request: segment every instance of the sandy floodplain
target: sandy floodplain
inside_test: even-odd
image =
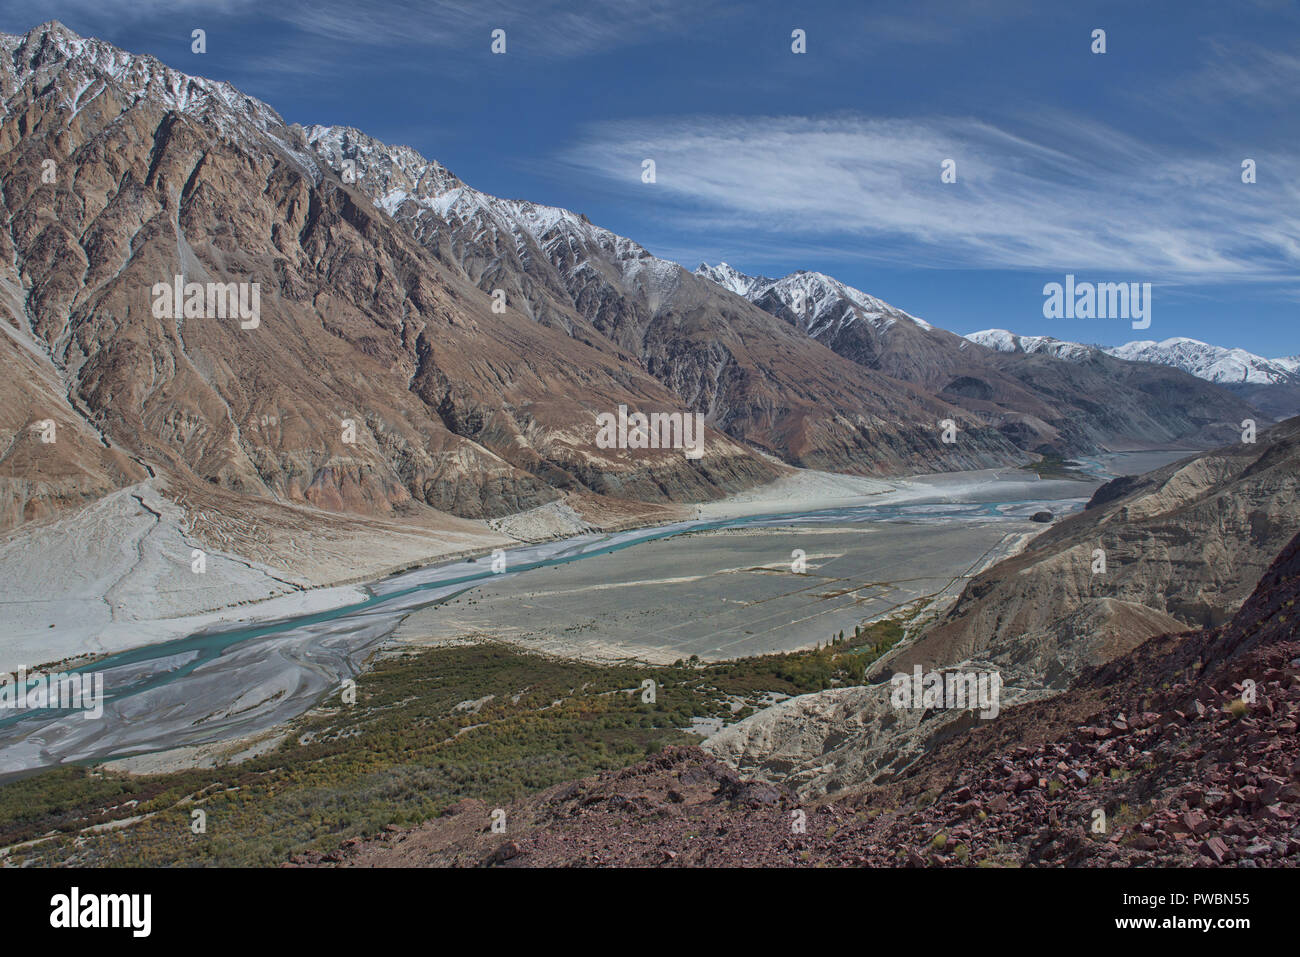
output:
[[[592,560],[539,569],[474,588],[442,605],[417,610],[406,618],[393,637],[396,643],[428,645],[471,639],[501,640],[548,653],[604,661],[634,658],[665,664],[694,655],[709,660],[788,651],[826,642],[835,634],[923,599],[958,590],[968,577],[1009,552],[1042,528],[1024,519],[950,524],[895,522],[852,526],[721,529],[651,542]]]
[[[401,526],[392,522],[364,521],[267,506],[268,515],[230,521],[264,552],[259,561],[251,549],[218,548],[191,532],[196,517],[207,519],[206,512],[187,513],[148,481],[122,489],[47,524],[24,526],[0,538],[0,673],[86,655],[103,655],[183,637],[206,628],[315,613],[363,601],[367,593],[349,582],[379,577],[397,566],[514,543],[513,539],[478,522],[452,519],[444,530]],[[303,522],[320,519],[311,532],[284,520],[284,514]],[[202,553],[202,573],[195,571],[196,550]]]
[[[679,521],[612,532],[589,532],[505,549],[502,570],[481,558],[420,565],[334,596],[320,593],[324,610],[258,615],[263,603],[242,605],[235,614],[251,621],[109,656],[88,666],[103,676],[107,694],[101,721],[61,712],[0,720],[0,775],[67,761],[101,761],[168,751],[181,763],[209,760],[232,747],[250,748],[362,671],[374,654],[414,645],[499,639],[559,655],[600,660],[628,659],[727,658],[810,646],[925,597],[955,597],[969,576],[1016,549],[1043,527],[1028,517],[1045,508],[1058,516],[1081,507],[1097,483],[1047,479],[1019,470],[986,471],[883,481],[808,473],[726,501],[691,509]],[[119,562],[133,574],[190,572],[175,552],[190,543],[166,521],[139,518],[139,529],[118,543]],[[417,547],[499,539],[504,531],[464,522],[433,537],[423,530]],[[536,535],[550,525],[571,526],[581,520],[554,508],[525,518],[514,534]],[[246,585],[254,594],[270,576],[289,589],[297,584],[227,555],[232,582],[238,565],[256,573]],[[77,560],[77,555],[36,551],[53,577],[58,562]],[[89,598],[106,583],[98,574],[83,579]],[[270,600],[304,602],[312,592],[297,591]],[[147,497],[135,504],[152,513],[161,504]],[[377,563],[372,537],[362,565]],[[9,554],[10,568],[21,572],[21,554]],[[131,589],[144,609],[148,587]],[[174,613],[163,621],[169,629],[184,626]],[[65,594],[81,586],[53,579]],[[102,555],[94,567],[113,566],[112,555]],[[139,517],[123,502],[127,520]]]
[[[695,512],[704,522],[732,520],[740,516],[771,516],[743,527],[700,531],[648,543],[588,561],[540,569],[483,584],[438,606],[416,610],[396,629],[395,644],[429,645],[470,640],[501,640],[548,653],[601,661],[635,658],[664,664],[693,655],[714,660],[808,648],[864,621],[884,616],[924,599],[945,600],[955,597],[971,576],[1017,550],[1046,526],[1028,520],[1040,508],[1063,514],[1080,508],[1097,483],[1043,479],[1022,470],[1006,469],[883,480],[816,472],[796,472],[763,487],[699,506]],[[809,523],[808,512],[825,511],[824,519]],[[782,514],[798,513],[797,522],[783,523]]]

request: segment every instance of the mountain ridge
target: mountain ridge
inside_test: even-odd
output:
[[[1139,340],[1112,347],[1071,342],[1044,335],[1030,336],[1016,334],[1004,329],[989,329],[967,334],[965,338],[980,345],[1003,352],[1028,352],[1053,351],[1063,358],[1081,359],[1092,349],[1121,359],[1169,366],[1180,369],[1205,380],[1222,384],[1296,384],[1300,379],[1296,372],[1300,365],[1296,357],[1267,358],[1239,348],[1218,346],[1188,337],[1171,337],[1161,341]]]
[[[1093,454],[1105,448],[1129,448],[1146,440],[1169,446],[1204,447],[1228,441],[1237,422],[1259,414],[1245,399],[1179,370],[1133,364],[1065,343],[1058,351],[1007,352],[989,349],[818,272],[798,271],[779,279],[749,276],[724,263],[716,267],[702,264],[695,273],[738,293],[857,364],[913,384],[959,406],[991,426],[1026,452],[1059,455]],[[1087,360],[1060,364],[1062,358]]]
[[[5,299],[10,391],[50,382],[46,391],[7,402],[3,430],[15,439],[3,455],[4,516],[12,526],[158,472],[178,496],[209,483],[239,494],[334,511],[383,516],[433,510],[469,517],[501,515],[541,505],[575,491],[663,500],[710,498],[775,477],[773,466],[712,428],[702,462],[691,465],[679,451],[601,450],[595,442],[597,414],[620,406],[671,412],[680,402],[649,376],[603,349],[575,342],[510,309],[497,313],[486,296],[432,259],[398,226],[347,190],[275,111],[225,85],[203,81],[51,24],[5,40],[0,58],[0,176],[8,228],[0,231]],[[231,330],[218,319],[164,318],[153,308],[152,289],[175,278],[259,283],[263,313],[258,330]],[[29,425],[57,419],[63,439],[44,449]]]
[[[211,483],[238,493],[341,511],[387,515],[424,507],[472,518],[499,516],[578,493],[654,502],[697,501],[770,480],[780,471],[765,454],[791,465],[866,474],[956,470],[1023,463],[1030,451],[1095,450],[1110,443],[1197,441],[1241,417],[1226,394],[1203,393],[1171,373],[1148,384],[1147,405],[1107,411],[1061,397],[1098,391],[1095,380],[1074,381],[1052,366],[1003,368],[957,346],[961,339],[819,273],[797,273],[818,324],[809,329],[790,313],[779,281],[756,304],[568,210],[483,194],[410,147],[392,147],[349,127],[288,125],[274,109],[226,83],[195,77],[51,23],[0,40],[0,144],[9,228],[0,239],[12,267],[3,269],[14,363],[37,361],[42,367],[10,378],[62,383],[10,409],[1,425],[12,436],[3,513],[11,525],[162,469],[177,486]],[[173,277],[260,283],[276,332],[229,337],[216,325],[149,315],[146,292]],[[596,415],[620,407],[703,413],[712,432],[702,465],[657,451],[600,450],[594,440]],[[25,429],[54,409],[69,428],[57,455],[35,456],[59,472],[34,483],[24,478],[37,447]],[[337,439],[343,420],[362,424],[359,443]],[[957,425],[957,443],[941,441],[943,421]],[[59,173],[55,183],[42,179],[51,156]],[[908,348],[880,347],[900,335]]]
[[[1002,329],[991,329],[968,334],[965,338],[977,344],[1003,353],[1050,354],[1065,361],[1082,362],[1100,353],[1127,361],[1174,368],[1223,387],[1252,405],[1265,415],[1279,421],[1300,412],[1300,361],[1295,357],[1265,358],[1241,349],[1216,346],[1186,337],[1172,337],[1162,341],[1144,340],[1113,347],[1068,342],[1048,336],[1021,336]]]
[[[869,473],[885,471],[911,461],[942,468],[971,467],[1016,460],[1018,453],[1006,439],[939,399],[887,375],[867,376],[816,342],[743,299],[689,273],[679,264],[653,256],[641,244],[591,223],[585,216],[561,208],[489,196],[449,175],[445,167],[404,147],[393,147],[351,128],[316,126],[306,132],[312,147],[336,169],[348,160],[356,165],[358,184],[376,205],[389,211],[441,261],[461,270],[483,290],[500,292],[536,320],[584,341],[606,340],[729,433],[797,465]],[[956,416],[970,432],[964,446],[945,449],[939,441],[938,420]]]

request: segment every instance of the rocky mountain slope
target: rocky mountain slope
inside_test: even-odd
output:
[[[401,227],[314,157],[301,130],[227,84],[203,80],[48,23],[23,36],[0,37],[0,222],[0,305],[5,313],[2,514],[10,525],[125,485],[151,470],[167,477],[175,492],[210,485],[245,496],[356,514],[411,515],[432,509],[469,517],[503,515],[577,492],[656,500],[697,500],[773,478],[773,465],[712,429],[702,459],[690,462],[680,450],[607,450],[596,447],[597,414],[618,410],[683,411],[680,398],[604,342],[588,345],[511,307],[496,312],[488,295],[435,259]],[[257,285],[261,311],[256,323],[214,317],[201,296],[195,314],[174,316],[157,292],[177,278],[186,283]],[[58,443],[40,445],[31,423],[50,419],[61,425]]]
[[[490,196],[465,184],[444,167],[406,147],[393,147],[351,128],[317,126],[306,130],[306,140],[327,165],[337,169],[354,163],[357,185],[434,255],[486,291],[496,291],[535,320],[583,342],[607,347],[648,371],[690,407],[707,413],[709,423],[797,465],[869,474],[914,469],[945,471],[1014,460],[1018,451],[1002,435],[946,399],[878,372],[869,373],[748,302],[568,210]],[[955,417],[964,433],[959,443],[943,446],[937,422]]]
[[[723,263],[713,266],[702,264],[695,273],[745,298],[861,366],[906,381],[960,407],[996,429],[1023,450],[1071,455],[1149,443],[1196,448],[1225,442],[1243,417],[1259,415],[1245,402],[1184,372],[1122,362],[1087,347],[1038,338],[1033,349],[1002,349],[995,343],[962,337],[928,323],[829,276],[803,270],[778,279],[748,276]],[[1042,361],[1048,358],[1074,360],[1070,364]],[[971,341],[991,348],[972,348]]]
[[[294,864],[334,866],[1096,866],[1300,866],[1300,647],[1294,610],[1300,594],[1300,535],[1283,549],[1240,610],[1219,628],[1153,637],[1107,665],[1084,672],[1066,694],[1009,709],[996,720],[958,733],[936,746],[926,762],[884,786],[859,788],[821,801],[802,801],[782,785],[751,780],[697,748],[674,748],[633,767],[560,786],[506,808],[507,834],[492,833],[489,806],[469,800],[419,828],[393,830],[372,841],[352,840],[335,853],[305,855]]]
[[[290,127],[273,109],[225,84],[194,77],[51,23],[0,41],[0,181],[5,228],[0,231],[0,303],[6,331],[0,513],[9,527],[156,474],[181,494],[207,485],[243,496],[343,513],[393,517],[433,510],[471,518],[499,516],[579,493],[650,502],[701,500],[772,479],[781,471],[755,447],[797,464],[867,473],[961,469],[1022,460],[1007,437],[943,398],[853,364],[755,306],[566,211],[484,196],[408,149],[387,147],[351,130]],[[680,451],[597,448],[596,417],[622,406],[639,412],[701,412],[710,429],[703,460],[686,461]],[[217,317],[202,296],[176,314],[160,292],[178,279],[217,295],[255,290],[260,314],[252,323]],[[62,442],[49,449],[33,445],[33,422],[58,422]],[[942,443],[939,421],[957,420],[962,441]]]
[[[1003,361],[857,291],[805,276],[817,323],[808,327],[772,312],[781,296],[766,290],[763,308],[714,280],[695,275],[568,211],[478,193],[435,162],[344,128],[290,126],[268,106],[225,84],[191,76],[51,23],[0,41],[0,311],[4,318],[5,403],[0,408],[0,528],[13,527],[155,475],[175,501],[196,500],[206,488],[240,498],[341,514],[421,521],[440,514],[489,519],[574,496],[653,503],[698,501],[771,480],[782,470],[764,451],[793,464],[861,473],[950,470],[1024,461],[1022,450],[1191,441],[1239,420],[1245,407],[1176,372],[1104,358],[1133,376],[1126,384],[1062,362]],[[597,416],[623,407],[642,412],[700,412],[710,427],[702,460],[687,459],[680,449],[603,449],[596,444]],[[875,363],[820,342],[824,330],[839,330],[836,348],[868,329],[883,340]],[[256,289],[255,321],[214,315],[213,297]],[[177,281],[207,288],[176,313],[166,290]],[[939,422],[952,418],[960,440],[943,444]],[[1141,390],[1145,405],[1089,397],[1126,395]]]
[[[1241,418],[1243,406],[1174,378],[1123,384],[1020,362],[1007,370],[950,334],[817,274],[747,289],[688,272],[569,211],[481,194],[434,161],[343,127],[289,127],[270,107],[235,90],[48,24],[0,41],[4,215],[0,270],[14,401],[5,407],[4,510],[7,525],[102,494],[154,470],[179,486],[211,484],[234,493],[344,512],[388,516],[431,509],[469,517],[499,516],[577,493],[646,501],[695,501],[773,478],[778,470],[753,447],[798,465],[863,473],[952,470],[1021,461],[1021,449],[1092,450],[1100,444],[1193,441]],[[621,406],[645,412],[700,411],[712,429],[705,459],[692,463],[668,450],[604,450],[595,445],[596,416]],[[155,292],[179,276],[182,282],[257,284],[265,320],[253,329],[227,319],[164,318]],[[66,443],[31,462],[31,423],[62,418]],[[800,282],[813,309],[805,323],[780,313]],[[945,445],[937,423],[952,418],[961,441]],[[1126,401],[1090,405],[1102,385]],[[1127,401],[1129,385],[1146,395],[1144,406]]]
[[[1142,475],[1118,479],[1098,489],[1086,509],[1053,525],[1022,552],[977,576],[942,620],[899,658],[900,663],[946,663],[979,653],[1018,673],[1042,675],[1044,685],[1062,687],[1083,666],[1107,661],[1157,630],[1169,630],[1170,623],[1213,628],[1238,608],[1282,546],[1300,529],[1296,503],[1300,486],[1300,417],[1263,431],[1254,444],[1240,442]]]
[[[883,782],[907,772],[944,740],[979,723],[970,712],[900,710],[891,705],[888,677],[897,672],[960,670],[1001,674],[1003,707],[1049,697],[1072,687],[1080,675],[1124,655],[1147,638],[1192,627],[1216,627],[1245,601],[1276,554],[1300,529],[1296,511],[1300,471],[1300,417],[1263,432],[1257,444],[1238,444],[1167,466],[1142,476],[1118,479],[1098,489],[1086,510],[1054,524],[1020,553],[978,574],[940,618],[879,662],[868,672],[868,683],[790,699],[738,723],[709,739],[705,748],[744,773],[784,782],[804,795],[825,794],[866,782]]]
[[[1006,330],[992,329],[969,334],[965,338],[980,345],[1003,353],[1048,354],[1058,358],[1079,362],[1092,360],[1098,352],[1124,360],[1176,368],[1206,381],[1215,383],[1240,397],[1268,416],[1281,419],[1300,413],[1300,362],[1294,357],[1268,359],[1238,348],[1226,348],[1183,337],[1170,338],[1160,342],[1149,340],[1131,342],[1117,347],[1088,346],[1043,336],[1018,336]]]
[[[1150,340],[1131,342],[1121,346],[1102,349],[1107,353],[1127,360],[1154,363],[1176,367],[1206,380],[1226,384],[1300,384],[1294,358],[1270,360],[1238,348],[1226,348],[1183,337],[1175,337],[1158,342]]]
[[[1159,342],[1149,341],[1134,342],[1105,351],[1120,358],[1159,364],[1180,368],[1201,378],[1221,384],[1272,417],[1283,418],[1300,412],[1300,360],[1293,356],[1268,359],[1240,349],[1215,346],[1192,339],[1178,337]]]

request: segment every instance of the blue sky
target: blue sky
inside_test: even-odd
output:
[[[892,3],[732,3],[719,0],[530,0],[355,4],[325,0],[93,0],[8,0],[0,12],[0,30],[20,33],[49,18],[183,70],[229,82],[271,104],[291,122],[353,125],[388,142],[409,144],[483,191],[571,208],[687,267],[723,260],[746,272],[779,275],[800,268],[821,270],[957,333],[992,327],[1102,344],[1182,335],[1271,355],[1300,354],[1300,9],[1294,1],[1037,3],[1012,0]],[[1042,287],[1070,272],[1082,281],[1153,283],[1152,327],[1139,333],[1121,319],[1045,320]],[[506,29],[507,54],[491,55],[490,33]],[[190,52],[192,29],[206,29],[208,53]],[[790,52],[794,28],[806,30],[807,53]],[[640,182],[644,158],[656,160],[657,182]],[[944,159],[956,161],[957,183],[939,181]],[[1257,183],[1241,183],[1241,162],[1256,161]],[[1106,30],[1106,54],[1090,52],[1096,28]]]

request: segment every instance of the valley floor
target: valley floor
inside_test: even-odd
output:
[[[864,621],[877,618],[922,601],[955,595],[972,575],[1017,549],[1042,528],[1028,520],[934,524],[894,522],[715,530],[652,542],[602,557],[493,581],[440,605],[419,609],[406,618],[393,637],[398,644],[418,646],[477,639],[498,640],[547,653],[596,661],[636,659],[664,664],[694,656],[707,661],[795,650],[824,642]],[[801,552],[806,571],[792,571]]]
[[[595,528],[634,527],[689,517],[690,507],[642,506],[605,500],[554,503],[486,523],[445,516],[437,524],[354,518],[317,510],[249,502],[238,510],[219,500],[173,502],[152,480],[119,491],[52,522],[22,527],[0,538],[0,582],[4,582],[3,623],[0,627],[0,672],[111,653],[181,637],[204,628],[298,616],[352,604],[365,596],[358,586],[398,570],[528,542],[564,538]],[[797,470],[770,485],[699,506],[705,520],[913,499],[940,487],[957,499],[994,486],[998,477],[1034,479],[1010,470],[881,480]],[[204,551],[204,572],[194,572],[195,549]],[[1039,498],[1057,497],[1043,483],[1033,490]],[[1070,495],[1079,495],[1079,483],[1064,483]]]
[[[66,520],[43,538],[35,529],[1,553],[15,579],[34,568],[47,585],[43,596],[31,580],[18,590],[21,632],[6,644],[31,661],[154,642],[145,653],[95,663],[111,693],[104,720],[88,723],[66,714],[1,728],[0,769],[9,774],[40,765],[125,757],[151,768],[242,757],[273,740],[280,726],[361,670],[378,650],[492,640],[574,659],[660,663],[693,657],[710,660],[807,648],[907,606],[954,597],[971,574],[1018,548],[1041,527],[1027,516],[1048,505],[1065,512],[1080,507],[1090,483],[1041,479],[1025,471],[989,471],[880,482],[815,474],[785,478],[768,489],[709,507],[750,511],[741,528],[672,526],[674,537],[602,554],[605,544],[647,537],[580,535],[554,545],[519,548],[483,523],[457,522],[447,529],[393,529],[389,539],[364,538],[362,529],[327,528],[328,535],[298,534],[317,567],[350,542],[367,568],[405,556],[397,548],[381,553],[374,547],[406,534],[405,547],[477,550],[486,544],[513,544],[510,575],[488,575],[484,564],[443,564],[357,588],[310,589],[265,565],[213,551],[201,577],[187,564],[194,518],[146,487],[136,487]],[[519,535],[590,528],[575,509],[554,505],[501,522]],[[270,580],[271,601],[177,616],[177,593],[204,602],[217,590],[250,601]],[[54,629],[66,644],[48,642],[33,607],[67,615]],[[234,527],[248,541],[274,538],[256,524],[263,514]],[[194,633],[195,627],[242,620],[246,624],[222,634]],[[58,602],[60,588],[67,597],[107,596],[99,602]],[[604,503],[606,524],[630,522]],[[157,645],[156,637],[191,635],[177,644]]]

